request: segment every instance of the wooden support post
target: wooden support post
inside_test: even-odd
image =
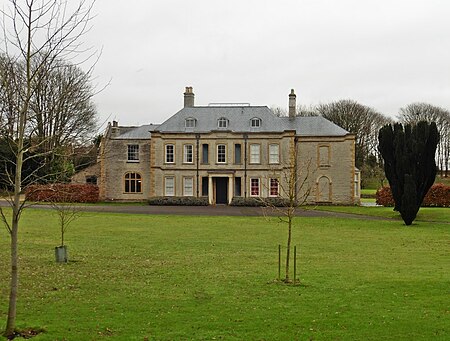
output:
[[[294,248],[294,270],[293,283],[295,286],[296,282],[296,271],[297,261],[296,263],[297,257],[297,249],[295,245]]]
[[[281,277],[281,244],[279,244],[278,249],[278,281],[280,281]]]

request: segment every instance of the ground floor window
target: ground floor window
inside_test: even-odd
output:
[[[209,194],[209,178],[207,177],[202,177],[202,196],[208,196]]]
[[[241,177],[237,177],[236,176],[235,181],[234,196],[240,197],[242,195],[241,192]]]
[[[184,185],[184,191],[183,189],[184,196],[193,196],[193,178],[191,177],[186,177],[183,179]]]
[[[279,196],[279,184],[278,179],[274,178],[271,178],[270,181],[270,195],[271,197],[275,197]]]
[[[259,196],[260,194],[260,179],[258,178],[250,178],[250,195],[253,196]]]
[[[166,196],[174,196],[175,194],[175,190],[174,185],[175,187],[175,181],[174,177],[165,177],[164,181],[165,195]]]
[[[142,179],[140,174],[138,173],[131,172],[125,174],[125,193],[141,193],[142,191]]]

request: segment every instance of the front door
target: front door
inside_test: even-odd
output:
[[[216,194],[215,192],[216,200],[216,204],[228,204],[228,177],[218,177],[216,178],[215,179],[215,185]]]

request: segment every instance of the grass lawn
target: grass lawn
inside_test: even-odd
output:
[[[406,227],[398,221],[362,221],[353,219],[297,218],[293,244],[298,244],[301,286],[290,286],[274,283],[277,273],[277,245],[286,239],[285,225],[260,217],[205,217],[157,216],[89,213],[74,222],[66,236],[72,262],[66,265],[55,265],[53,251],[59,239],[55,217],[48,211],[28,209],[24,212],[20,236],[21,273],[18,310],[18,327],[42,327],[47,331],[32,340],[225,340],[447,340],[450,333],[450,224],[422,222]],[[8,238],[5,228],[0,233],[0,300],[0,328],[4,329],[7,309],[8,265]]]
[[[400,213],[393,210],[393,207],[371,206],[312,206],[306,208],[324,211],[339,212],[381,217],[402,221]],[[435,222],[450,223],[450,208],[421,207],[414,223],[419,224],[422,222]],[[361,199],[361,201],[374,202],[373,199]]]
[[[375,196],[377,190],[375,189],[361,189],[361,195],[368,195]]]

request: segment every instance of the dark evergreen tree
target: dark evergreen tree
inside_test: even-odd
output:
[[[437,171],[435,160],[435,154],[437,145],[439,141],[439,135],[435,122],[430,123],[422,121],[413,126],[409,125],[403,126],[399,123],[384,126],[379,132],[379,144],[378,148],[384,160],[384,166],[386,177],[389,182],[395,203],[395,210],[399,211],[406,225],[410,225],[414,220],[426,194],[434,182]]]

